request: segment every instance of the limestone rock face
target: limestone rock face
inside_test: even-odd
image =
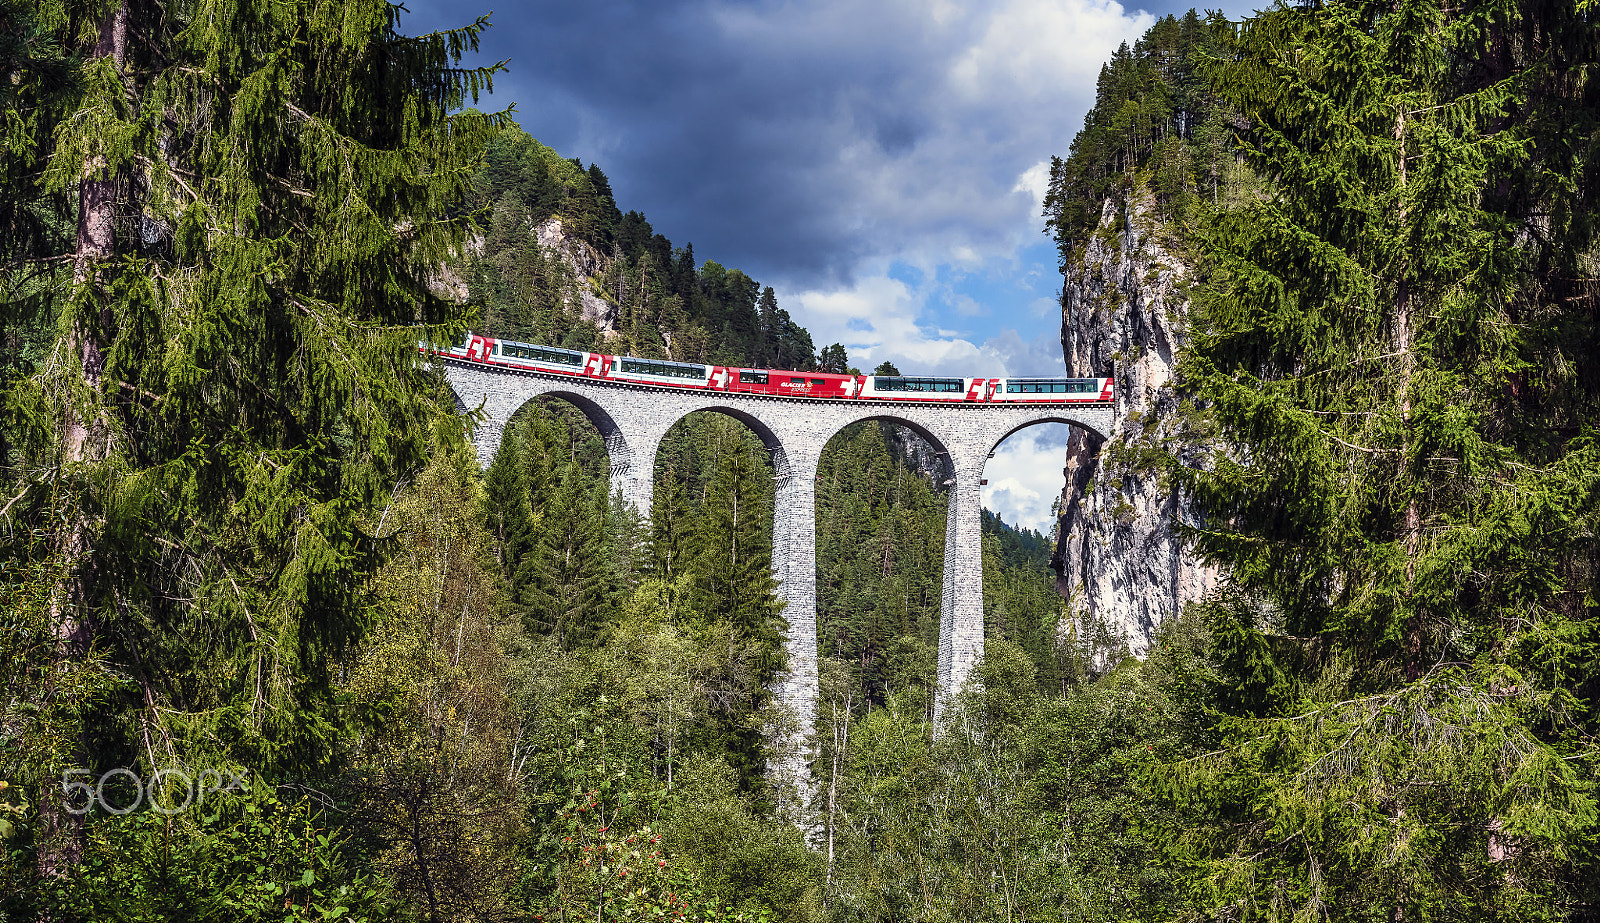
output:
[[[938,485],[944,480],[946,473],[944,461],[927,441],[908,428],[881,422],[893,455],[906,463],[908,467]]]
[[[1116,423],[1105,442],[1074,426],[1066,455],[1058,541],[1052,566],[1058,571],[1058,586],[1074,607],[1122,632],[1134,654],[1144,652],[1156,627],[1216,585],[1216,570],[1197,561],[1175,536],[1174,521],[1197,523],[1198,514],[1148,460],[1156,450],[1175,451],[1184,465],[1202,465],[1208,451],[1188,428],[1188,408],[1173,388],[1174,358],[1185,342],[1188,307],[1186,270],[1164,243],[1160,223],[1148,198],[1131,197],[1127,205],[1106,201],[1098,228],[1081,257],[1069,262],[1064,279],[1062,339],[1068,374],[1083,377],[1116,375]]]
[[[560,217],[552,216],[536,226],[533,230],[536,241],[548,254],[560,257],[572,271],[572,277],[577,282],[571,296],[578,300],[584,320],[594,325],[605,337],[614,334],[618,326],[618,307],[592,290],[587,280],[604,274],[612,261],[586,242],[565,236]]]
[[[563,299],[570,309],[574,304],[581,309],[583,320],[595,326],[603,338],[616,334],[618,327],[618,307],[594,291],[592,279],[601,278],[610,268],[613,260],[583,241],[566,236],[560,218],[554,215],[528,230],[548,258],[559,260],[566,268],[558,277]],[[426,283],[432,293],[448,300],[463,301],[470,297],[469,285],[453,265],[443,264]],[[488,246],[483,234],[476,234],[466,240],[466,252],[473,257],[483,257]]]
[[[466,282],[452,266],[447,263],[442,265],[425,281],[430,293],[444,300],[454,302],[465,302],[471,295]]]

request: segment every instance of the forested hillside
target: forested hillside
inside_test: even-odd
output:
[[[466,282],[466,292],[482,306],[481,331],[496,336],[581,349],[603,346],[606,352],[683,361],[807,370],[818,367],[811,335],[779,307],[773,289],[709,259],[698,265],[692,244],[676,247],[637,211],[620,212],[601,167],[567,160],[522,131],[512,128],[490,141],[469,201],[487,213],[485,232],[447,272]]]
[[[1054,156],[1045,208],[1048,229],[1053,233],[1063,263],[1080,253],[1100,220],[1107,199],[1124,205],[1137,188],[1152,191],[1163,220],[1175,229],[1197,216],[1198,205],[1219,206],[1236,169],[1234,135],[1242,120],[1204,76],[1202,68],[1219,53],[1218,40],[1229,24],[1204,20],[1192,10],[1182,17],[1164,16],[1130,48],[1125,42],[1100,70],[1094,104],[1065,158]]]

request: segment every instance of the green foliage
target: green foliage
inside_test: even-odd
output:
[[[857,708],[883,704],[889,695],[914,690],[930,709],[941,603],[946,499],[927,474],[914,470],[892,440],[893,429],[868,421],[845,429],[831,440],[819,463],[816,493],[818,643],[821,654],[848,665],[857,689],[853,700]]]
[[[988,638],[1007,638],[1026,651],[1035,669],[1039,686],[1046,689],[1057,688],[1068,681],[1073,669],[1072,645],[1065,614],[1069,606],[1055,587],[1055,574],[1048,569],[1054,542],[1036,532],[1006,525],[999,515],[983,509],[981,518],[983,556],[985,633]]]
[[[459,204],[497,117],[455,110],[486,83],[490,72],[454,68],[484,24],[416,39],[398,33],[398,8],[377,0],[342,6],[296,2],[249,8],[249,29],[234,27],[232,3],[212,17],[136,0],[107,4],[58,0],[38,8],[36,49],[59,48],[70,59],[61,106],[29,108],[27,142],[6,155],[44,166],[16,191],[36,214],[78,213],[91,234],[5,253],[24,275],[73,266],[73,279],[36,284],[54,326],[48,361],[25,364],[5,382],[6,488],[12,520],[48,532],[48,545],[68,555],[66,632],[91,640],[136,683],[100,714],[96,756],[115,766],[149,748],[128,732],[141,726],[165,747],[221,751],[268,771],[315,767],[331,749],[330,664],[364,630],[365,581],[380,557],[363,525],[428,451],[429,439],[452,431],[438,381],[414,361],[418,338],[454,339],[463,327],[459,309],[429,294],[423,280],[464,237]],[[107,17],[138,35],[115,57],[94,44]],[[58,478],[80,498],[71,519],[59,520],[42,485]],[[26,528],[2,537],[8,557],[30,554]]]
[[[648,825],[635,828],[623,826],[638,809],[634,791],[603,786],[575,794],[559,815],[557,827],[563,834],[556,858],[556,891],[533,914],[531,919],[616,919],[692,923],[760,923],[774,918],[767,901],[748,899],[738,907],[713,885],[708,885],[697,871],[668,856],[662,835]],[[646,792],[644,801],[660,802],[659,792]],[[771,867],[759,864],[761,872],[771,872]]]
[[[692,430],[702,429],[710,468],[698,489],[699,501],[691,511],[688,612],[711,625],[724,626],[746,653],[724,662],[724,689],[739,691],[711,709],[712,733],[737,771],[746,791],[765,798],[761,776],[765,759],[762,721],[757,718],[783,665],[783,624],[771,565],[774,483],[770,462],[755,436],[734,421],[716,414],[699,414],[679,423],[680,440],[691,438]]]
[[[734,769],[718,757],[701,755],[690,760],[666,804],[662,829],[709,898],[738,908],[754,918],[768,908],[777,908],[777,918],[791,920],[809,919],[816,911],[817,857],[808,851],[800,831],[778,819],[766,819],[759,806],[741,792],[740,779]]]
[[[830,781],[827,820],[830,867],[825,916],[832,920],[1160,919],[1173,907],[1174,869],[1161,865],[1159,848],[1146,831],[1171,813],[1151,797],[1143,777],[1162,760],[1195,752],[1186,730],[1202,718],[1187,693],[1203,686],[1173,681],[1172,661],[1160,656],[1091,678],[1060,693],[1040,692],[1029,654],[1005,639],[992,639],[973,687],[952,706],[951,720],[936,738],[920,718],[901,709],[896,700],[861,717],[830,741],[824,756],[831,763],[838,754],[845,771]],[[1112,651],[1099,648],[1090,659],[1103,659]],[[1192,655],[1192,644],[1176,644]]]
[[[819,644],[822,654],[847,667],[853,685],[852,708],[860,711],[884,705],[894,694],[905,708],[915,701],[930,710],[941,606],[945,519],[948,500],[928,472],[919,470],[908,453],[917,437],[883,423],[867,422],[847,428],[832,440],[819,465],[817,489],[817,541]],[[1065,607],[1048,566],[1052,550],[1050,540],[1032,531],[1017,531],[986,510],[982,513],[986,636],[1008,638],[1023,645],[1036,665],[1040,684],[1057,688],[1072,668]]]
[[[10,76],[0,84],[0,268],[0,387],[8,392],[36,370],[37,364],[48,355],[63,289],[70,278],[69,267],[48,257],[69,251],[75,227],[70,204],[60,197],[46,198],[38,194],[37,179],[46,165],[48,151],[34,141],[40,132],[47,132],[71,109],[76,62],[52,22],[62,11],[34,0],[7,0],[0,4],[0,70]],[[6,465],[10,454],[20,448],[13,443],[27,433],[0,427],[0,465]]]
[[[397,548],[373,582],[381,612],[360,651],[345,664],[338,692],[360,737],[336,786],[351,812],[345,823],[375,852],[373,865],[413,907],[420,908],[428,919],[493,918],[507,913],[506,897],[520,873],[513,847],[521,835],[522,805],[514,757],[519,716],[514,691],[522,677],[515,656],[527,645],[518,625],[510,618],[472,457],[464,451],[440,452],[383,516],[385,532]]]
[[[776,295],[741,272],[710,261],[697,265],[691,244],[678,249],[637,211],[619,212],[601,168],[564,159],[522,131],[512,130],[498,134],[489,146],[470,201],[488,210],[491,216],[481,245],[457,267],[474,299],[483,304],[482,331],[519,340],[653,358],[809,370],[818,366],[809,333],[777,306]],[[592,319],[584,315],[584,298],[599,299],[614,319],[615,334],[602,341]],[[541,246],[533,231],[551,218],[558,218],[565,243],[560,247]]]
[[[96,711],[115,696],[121,680],[99,652],[75,659],[61,659],[52,602],[67,569],[60,556],[45,555],[0,563],[0,693],[7,705],[0,713],[0,918],[24,918],[36,915],[37,879],[32,845],[42,833],[41,800],[59,798],[62,773],[78,766],[78,746]]]
[[[299,918],[389,914],[360,851],[329,843],[304,804],[254,804],[255,821],[216,810],[172,820],[71,818],[34,772],[129,767],[146,779],[162,767],[247,766],[267,789],[284,778],[327,778],[347,751],[336,669],[374,621],[373,577],[390,547],[380,536],[383,508],[438,447],[462,442],[441,378],[415,360],[418,339],[454,341],[465,328],[463,309],[430,294],[426,280],[461,247],[471,220],[461,205],[487,139],[504,119],[461,108],[487,86],[493,70],[457,68],[487,23],[415,38],[399,33],[401,7],[377,0],[340,4],[51,0],[0,7],[5,61],[0,253],[4,268],[0,372],[0,557],[54,578],[39,625],[16,624],[34,668],[6,676],[20,710],[7,720],[7,769],[41,794],[6,863],[8,881],[36,905],[47,884],[88,918]],[[305,859],[298,887],[278,872]],[[356,889],[347,893],[313,878],[326,874]]]
[[[601,637],[611,595],[606,578],[605,537],[609,499],[606,485],[586,477],[575,458],[569,457],[559,479],[552,484],[548,500],[541,510],[538,553],[526,596],[539,630],[552,634],[565,648],[595,647]]]
[[[194,808],[169,816],[147,810],[120,817],[98,817],[91,823],[81,867],[72,877],[47,890],[42,910],[52,918],[163,923],[217,920],[266,921],[371,921],[403,919],[400,907],[384,881],[363,870],[353,859],[348,841],[330,829],[310,796],[288,789],[279,791],[257,778],[246,794],[210,795]]]
[[[836,343],[824,348],[818,356],[816,368],[820,371],[843,374],[850,368],[847,352],[841,344]]]
[[[1180,225],[1202,201],[1208,184],[1214,204],[1233,156],[1227,145],[1228,110],[1202,76],[1201,65],[1214,51],[1217,36],[1227,28],[1220,20],[1201,19],[1192,9],[1181,19],[1170,15],[1159,19],[1131,49],[1124,43],[1099,73],[1095,103],[1065,158],[1052,158],[1051,183],[1044,204],[1047,227],[1055,237],[1063,267],[1084,245],[1100,220],[1107,199],[1122,205],[1135,183],[1146,183],[1155,195],[1162,216]],[[1125,211],[1119,208],[1113,233],[1120,234],[1126,225]]]
[[[771,565],[773,479],[762,445],[742,424],[715,413],[692,414],[668,432],[658,451],[658,479],[650,534],[619,498],[609,494],[603,441],[572,407],[553,402],[528,406],[508,428],[515,435],[503,443],[488,476],[498,485],[520,476],[531,497],[529,529],[535,538],[523,543],[520,559],[501,543],[501,563],[523,624],[531,634],[548,636],[567,652],[635,649],[643,631],[696,663],[690,679],[680,679],[664,664],[649,668],[657,682],[679,690],[670,699],[672,714],[658,717],[659,745],[667,751],[651,761],[651,772],[671,779],[685,751],[709,747],[734,763],[747,793],[764,798],[762,712],[782,663],[783,627]],[[505,504],[492,494],[486,501],[489,522],[514,523],[518,487],[511,485]],[[650,629],[635,620],[648,610],[667,622]],[[626,634],[609,645],[613,631]],[[633,654],[650,663],[655,655]]]
[[[489,527],[501,538],[497,545],[502,573],[507,578],[515,610],[530,633],[552,635],[568,648],[594,647],[600,643],[610,613],[632,588],[645,564],[638,518],[609,492],[603,440],[578,410],[561,401],[530,403],[507,425],[506,434],[489,468],[483,505]]]
[[[1574,662],[1595,644],[1596,513],[1596,324],[1588,307],[1595,209],[1585,161],[1592,157],[1594,25],[1564,6],[1446,5],[1420,0],[1390,6],[1349,2],[1267,12],[1230,35],[1209,73],[1217,91],[1250,120],[1242,153],[1273,191],[1218,214],[1202,235],[1207,283],[1195,291],[1194,342],[1180,369],[1221,435],[1240,449],[1208,470],[1181,473],[1208,520],[1191,535],[1201,554],[1228,568],[1227,591],[1209,607],[1221,746],[1168,772],[1165,790],[1187,819],[1170,833],[1198,910],[1266,920],[1325,914],[1345,918],[1557,919],[1592,896],[1594,822],[1592,677]]]
[[[771,560],[772,477],[756,458],[748,440],[733,440],[720,455],[697,516],[694,544],[698,552],[691,605],[708,616],[723,620],[767,651],[756,668],[759,681],[766,686],[776,677],[781,667],[782,627]]]
[[[669,903],[685,912],[804,919],[805,902],[794,903],[810,885],[809,862],[797,831],[759,808],[760,796],[743,791],[749,781],[729,767],[724,712],[747,714],[760,690],[750,670],[760,648],[724,621],[701,618],[671,601],[687,596],[687,586],[670,593],[659,580],[645,580],[625,602],[603,646],[569,653],[537,641],[526,651],[527,682],[522,686],[520,760],[530,806],[528,832],[521,852],[526,873],[517,901],[548,919],[561,906],[588,906],[593,913],[605,902],[653,914]],[[581,862],[598,854],[644,859],[643,841],[658,836],[659,866]],[[619,872],[629,869],[626,887]]]

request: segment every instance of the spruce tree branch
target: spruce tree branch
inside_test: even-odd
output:
[[[155,403],[159,403],[164,400],[164,396],[158,395],[146,390],[137,387],[127,382],[119,380],[117,383],[119,387],[149,399]]]
[[[1410,350],[1400,350],[1395,352],[1376,356],[1355,358],[1341,365],[1332,366],[1313,372],[1308,372],[1299,376],[1302,380],[1308,378],[1346,369],[1362,363],[1375,362],[1404,356]]]
[[[285,178],[274,176],[273,181],[280,185],[291,194],[309,199],[315,198],[315,194],[308,190],[296,187]]]
[[[1330,711],[1370,702],[1386,700],[1390,703],[1400,695],[1403,690],[1394,692],[1370,695],[1337,702],[1316,708],[1296,716],[1277,719],[1260,719],[1288,723],[1298,722],[1321,716]],[[1193,762],[1227,754],[1237,749],[1239,744],[1233,746],[1220,748],[1177,761],[1171,765],[1182,765]],[[1264,734],[1240,743],[1249,743],[1265,739]]]
[[[1382,454],[1399,454],[1401,450],[1395,449],[1373,449],[1360,446],[1347,442],[1332,434],[1326,431],[1321,431],[1324,436],[1350,449],[1373,455]]]
[[[0,507],[0,518],[4,518],[5,516],[14,505],[25,497],[32,489],[34,485],[33,483],[26,484],[20,493],[7,502],[4,507]]]
[[[186,172],[169,163],[166,167],[166,172],[188,195],[193,203],[202,201],[200,194],[184,180],[181,174]],[[147,170],[154,171],[156,165],[150,158],[143,155],[135,155],[135,159],[143,164]],[[214,226],[210,229],[214,231],[220,230]]]

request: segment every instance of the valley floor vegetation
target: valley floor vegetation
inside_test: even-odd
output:
[[[717,414],[685,417],[661,445],[648,516],[610,494],[603,443],[579,413],[556,401],[525,407],[485,470],[472,455],[441,374],[416,360],[417,340],[451,343],[473,328],[578,346],[603,336],[584,294],[626,352],[801,368],[848,366],[842,346],[816,349],[767,289],[620,212],[600,168],[563,160],[498,115],[468,108],[498,70],[457,68],[488,21],[426,36],[405,36],[401,8],[382,0],[0,0],[0,301],[0,918],[59,921],[1581,920],[1596,913],[1596,585],[1600,489],[1595,177],[1600,161],[1594,10],[1560,3],[1333,2],[1269,10],[1245,22],[1168,17],[1106,65],[1086,127],[1053,171],[1046,218],[1068,262],[1112,203],[1150,195],[1193,273],[1192,341],[1179,374],[1213,457],[1200,470],[1151,456],[1208,514],[1191,547],[1226,573],[1222,590],[1161,627],[1141,660],[1054,590],[1047,537],[984,516],[986,658],[939,728],[931,722],[946,502],[914,437],[875,421],[851,427],[828,446],[817,485],[820,698],[812,740],[814,794],[801,817],[782,810],[764,772],[785,628],[770,566],[772,467],[752,433]],[[553,216],[591,265],[528,244]],[[466,300],[439,296],[441,275],[465,287]]]

